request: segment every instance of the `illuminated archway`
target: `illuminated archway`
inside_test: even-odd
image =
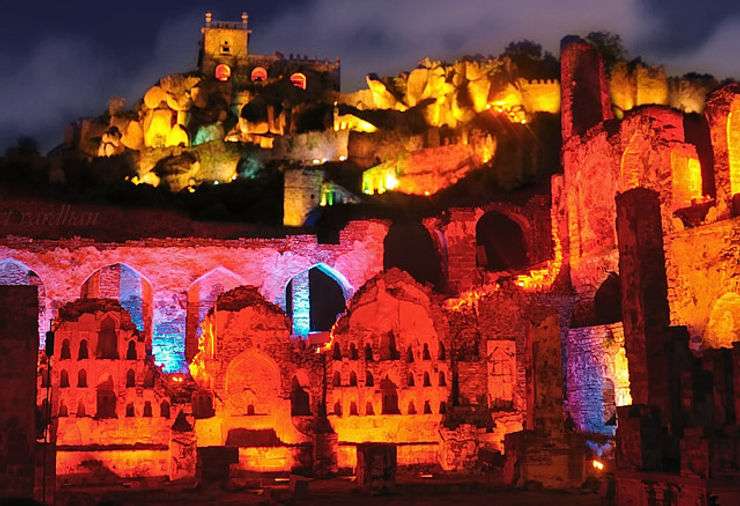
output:
[[[293,73],[290,77],[291,84],[294,86],[303,90],[307,90],[307,78],[304,73],[296,72],[298,73]]]
[[[198,340],[201,334],[201,325],[208,312],[215,304],[219,296],[223,293],[244,284],[243,280],[232,272],[222,267],[218,267],[202,276],[192,283],[188,289],[187,296],[186,334],[185,347],[185,356],[188,363],[197,352]]]
[[[105,298],[117,300],[123,308],[127,310],[135,326],[146,338],[150,338],[152,332],[153,292],[151,283],[138,272],[125,264],[117,263],[103,267],[92,274],[83,284],[81,290],[81,298],[89,299],[98,298]]]
[[[251,81],[255,82],[266,81],[268,77],[267,70],[263,67],[259,66],[254,68],[251,73],[250,77]]]
[[[523,268],[528,264],[528,255],[524,233],[519,223],[496,211],[490,211],[481,217],[476,226],[476,237],[478,266],[489,271],[499,271]]]
[[[42,348],[45,343],[45,334],[49,327],[49,323],[46,311],[46,296],[44,284],[39,276],[25,264],[12,259],[0,260],[0,285],[30,285],[37,286],[38,292],[39,316],[38,320],[39,330],[39,341]]]
[[[284,307],[287,313],[292,319],[292,330],[294,335],[305,336],[312,332],[329,331],[336,320],[338,315],[344,311],[346,304],[352,293],[352,287],[342,274],[323,263],[319,263],[311,268],[296,275],[286,285],[284,296]]]
[[[710,312],[709,320],[704,337],[704,346],[708,348],[732,348],[734,342],[740,341],[740,295],[731,292],[724,295],[715,301]]]

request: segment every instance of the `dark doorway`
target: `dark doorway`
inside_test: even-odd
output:
[[[433,240],[426,228],[420,222],[409,220],[393,222],[384,241],[384,269],[398,268],[407,272],[418,282],[431,284],[435,287],[439,287],[441,275],[440,259]]]
[[[476,227],[476,238],[478,266],[490,271],[499,271],[522,268],[528,266],[528,256],[524,234],[519,224],[502,214],[491,211],[482,216]]]

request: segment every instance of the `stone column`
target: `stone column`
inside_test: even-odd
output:
[[[309,271],[307,270],[295,276],[292,280],[292,307],[293,313],[292,328],[293,334],[304,337],[308,335],[310,331],[310,300]]]

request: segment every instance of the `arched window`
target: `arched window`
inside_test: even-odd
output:
[[[258,82],[267,80],[268,76],[267,70],[263,67],[256,67],[252,70],[250,78],[254,82]]]
[[[68,409],[62,400],[60,402],[58,410],[58,417],[68,417]]]
[[[358,416],[358,410],[356,402],[352,401],[350,405],[350,410],[349,415],[352,416]]]
[[[135,411],[134,404],[130,403],[126,405],[125,416],[128,417],[135,417]]]
[[[365,347],[365,360],[371,363],[374,359],[373,352],[372,348],[370,344],[366,344]]]
[[[366,372],[366,377],[365,386],[368,387],[373,387],[374,385],[374,378],[371,372],[369,371]]]
[[[89,357],[88,348],[88,344],[87,340],[84,339],[80,341],[79,345],[78,356],[78,360],[82,360],[90,358]]]
[[[127,360],[136,360],[137,358],[136,344],[134,340],[128,341],[128,345],[126,357]]]
[[[393,222],[384,240],[384,270],[396,267],[407,272],[417,281],[423,284],[429,283],[438,288],[441,280],[441,265],[440,258],[433,240],[426,228],[419,221],[404,220]]]
[[[204,419],[214,416],[213,404],[213,400],[209,392],[205,391],[198,391],[193,394],[192,402],[193,406],[193,414],[196,419]]]
[[[291,416],[307,416],[311,415],[309,395],[302,387],[296,376],[292,379],[291,402]]]
[[[446,350],[444,344],[441,342],[439,342],[439,349],[438,356],[439,360],[446,360]]]
[[[414,355],[413,351],[412,346],[409,345],[407,349],[406,357],[406,361],[409,363],[413,363],[414,361]]]
[[[423,384],[426,388],[427,387],[431,386],[431,382],[429,373],[428,372],[424,372],[423,380]]]
[[[501,271],[525,267],[528,263],[527,249],[524,234],[518,223],[499,213],[492,211],[482,216],[478,222],[476,228],[477,254],[478,266],[490,271]]]
[[[412,415],[413,415],[417,414],[416,410],[415,405],[412,400],[408,403],[407,414]]]
[[[335,343],[333,346],[333,359],[336,360],[340,360],[342,359],[342,355],[341,350],[339,343]]]
[[[249,404],[247,407],[247,416],[254,416],[255,414],[255,408],[253,404]]]
[[[381,337],[380,350],[380,360],[399,360],[399,353],[397,349],[396,344],[395,334],[390,330]]]
[[[415,382],[413,373],[409,372],[407,378],[407,386],[411,387],[415,386]]]
[[[387,377],[381,381],[382,403],[382,414],[399,414],[397,386]]]
[[[116,323],[114,319],[110,317],[106,317],[101,324],[98,340],[97,357],[101,359],[117,359],[118,357]]]
[[[432,414],[432,411],[431,406],[429,401],[425,401],[424,406],[424,414]]]
[[[349,385],[352,386],[357,386],[357,376],[355,372],[353,370],[350,374]]]
[[[132,388],[136,386],[136,379],[135,372],[132,368],[127,371],[126,380],[126,387],[128,388]]]
[[[291,74],[290,79],[292,85],[303,90],[307,90],[307,79],[304,73],[297,73]]]
[[[167,419],[171,418],[170,417],[170,405],[166,400],[161,402],[160,407],[160,417]]]
[[[447,385],[446,381],[446,377],[444,373],[445,372],[440,371],[439,373],[438,382],[439,386],[445,386]]]
[[[87,375],[85,370],[81,368],[78,372],[77,381],[77,387],[80,388],[85,388],[88,386],[87,381]]]
[[[81,418],[86,416],[85,406],[84,405],[83,401],[80,400],[78,403],[76,413],[76,417]]]
[[[220,50],[221,54],[227,55],[231,53],[231,48],[230,43],[228,40],[224,40],[221,44],[220,46]]]
[[[341,375],[339,371],[335,371],[334,375],[333,376],[333,383],[332,381],[333,386],[337,387],[341,386]]]
[[[68,339],[64,339],[62,342],[60,354],[60,360],[71,359],[71,357],[70,344]]]
[[[346,283],[340,273],[323,264],[319,264],[294,276],[287,285],[285,290],[286,312],[292,319],[292,327],[294,335],[305,336],[312,332],[330,331],[337,320],[338,315],[344,311],[346,306],[345,293]]]
[[[439,413],[441,414],[445,414],[447,410],[446,406],[446,402],[442,401],[441,401],[439,405]]]
[[[357,360],[358,358],[358,352],[357,347],[355,343],[351,343],[350,346],[350,359],[353,360]]]
[[[152,417],[153,415],[152,405],[150,401],[146,401],[144,404],[143,415],[145,417]]]
[[[60,388],[66,388],[70,386],[69,377],[68,373],[66,370],[62,370],[60,374],[60,382],[59,384]]]
[[[97,393],[96,397],[97,405],[96,419],[117,418],[116,409],[116,405],[117,401],[115,393],[113,389],[113,380],[109,375],[108,379],[97,387]]]
[[[342,408],[341,403],[337,401],[334,405],[334,414],[339,417],[343,416],[342,415]]]
[[[368,401],[366,404],[365,411],[365,415],[368,416],[372,416],[376,413],[374,413],[374,408],[372,402]]]
[[[423,348],[423,360],[431,360],[431,356],[428,344],[426,343],[424,343]]]

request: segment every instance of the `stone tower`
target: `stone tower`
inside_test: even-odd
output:
[[[286,169],[284,176],[284,226],[303,227],[310,212],[318,206],[320,202],[322,187],[324,180],[324,173],[322,169],[298,168],[294,169]]]
[[[249,36],[251,32],[248,27],[248,13],[242,13],[241,20],[236,22],[224,21],[217,21],[213,19],[213,15],[210,11],[205,13],[204,24],[201,30],[202,35],[198,65],[201,71],[208,75],[212,75],[219,64],[228,65],[231,69],[247,66]]]

